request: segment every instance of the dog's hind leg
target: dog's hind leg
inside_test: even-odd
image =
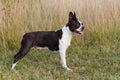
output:
[[[19,60],[23,58],[28,52],[32,46],[32,44],[31,40],[27,39],[23,39],[21,45],[21,47],[18,53],[14,56],[14,60],[12,66],[12,68],[13,70],[16,65],[18,61]]]

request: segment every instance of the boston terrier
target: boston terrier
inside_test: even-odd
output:
[[[68,67],[66,63],[66,51],[68,47],[69,47],[71,43],[72,35],[74,33],[81,34],[79,35],[83,34],[84,27],[83,23],[78,20],[75,13],[69,12],[69,18],[68,22],[62,29],[54,31],[39,31],[26,33],[23,37],[23,38],[21,42],[21,47],[17,54],[14,56],[14,60],[12,66],[12,68],[13,70],[18,61],[24,57],[29,51],[30,49],[34,47],[47,48],[52,51],[58,51],[60,55],[61,61],[61,63],[63,67],[64,68],[68,70],[72,70],[69,68]]]

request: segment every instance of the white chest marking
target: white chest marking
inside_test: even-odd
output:
[[[68,48],[68,46],[70,46],[72,35],[72,33],[69,29],[69,27],[64,26],[62,29],[63,34],[61,39],[59,41],[59,46],[60,50],[63,49],[61,50]]]

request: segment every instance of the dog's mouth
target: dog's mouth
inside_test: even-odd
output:
[[[85,33],[82,31],[77,31],[77,30],[74,32],[80,35],[83,35]]]

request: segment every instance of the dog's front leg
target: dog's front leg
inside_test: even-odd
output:
[[[59,51],[60,55],[61,61],[62,66],[69,71],[73,71],[71,69],[67,67],[66,60],[66,49],[61,50]]]

